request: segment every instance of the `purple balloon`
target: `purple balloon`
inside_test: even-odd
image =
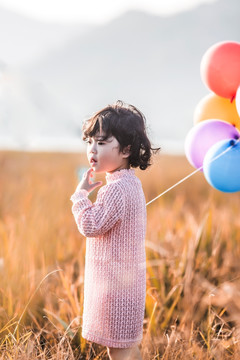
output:
[[[203,161],[206,154],[210,147],[216,143],[222,140],[227,139],[237,139],[240,137],[240,133],[235,126],[227,122],[220,120],[210,119],[212,120],[205,120],[199,123],[192,128],[187,135],[185,142],[185,150],[186,156],[188,160],[195,168],[199,168],[203,166]]]

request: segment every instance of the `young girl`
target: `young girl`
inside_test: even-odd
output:
[[[91,167],[84,175],[71,199],[73,203],[72,211],[79,230],[87,238],[86,247],[84,291],[84,302],[82,336],[88,340],[106,346],[110,360],[141,359],[139,347],[142,337],[145,304],[146,284],[145,236],[146,224],[146,203],[140,180],[135,176],[133,168],[139,167],[144,171],[150,164],[150,160],[154,151],[146,134],[145,119],[142,113],[132,105],[126,105],[119,101],[115,105],[109,106],[98,112],[83,125],[83,138],[87,143],[87,156]],[[106,173],[106,185],[99,190],[96,202],[92,203],[88,198],[88,194],[97,187],[101,185],[101,182],[92,183],[91,178],[93,171],[97,173]]]

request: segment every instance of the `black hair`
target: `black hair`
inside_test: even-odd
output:
[[[94,137],[97,133],[104,134],[103,140],[105,140],[112,136],[116,138],[120,145],[119,151],[122,152],[125,147],[130,146],[129,165],[134,168],[139,167],[142,171],[152,164],[150,161],[153,154],[157,152],[160,148],[152,148],[151,144],[146,132],[146,122],[145,117],[135,106],[123,103],[122,101],[118,100],[115,104],[109,105],[96,113],[89,119],[84,122],[83,127],[83,140],[86,140],[90,137]]]

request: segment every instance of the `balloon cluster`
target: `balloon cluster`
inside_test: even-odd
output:
[[[221,42],[214,45],[207,50],[202,59],[200,68],[202,81],[212,92],[203,98],[198,104],[195,110],[194,117],[194,126],[187,135],[185,142],[185,152],[188,160],[194,167],[203,169],[206,180],[215,188],[224,192],[233,192],[240,191],[240,85],[240,43],[234,42]]]

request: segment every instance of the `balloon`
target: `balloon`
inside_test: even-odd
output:
[[[236,95],[236,108],[239,116],[240,118],[240,87],[239,85]]]
[[[213,120],[206,120],[197,124],[191,129],[187,135],[185,142],[185,150],[186,156],[188,160],[194,167],[198,168],[202,166],[204,158],[206,154],[210,147],[221,140],[226,139],[238,139],[240,136],[240,132],[232,125],[224,121],[212,119]]]
[[[197,105],[195,109],[194,116],[194,122],[195,124],[201,121],[208,119],[216,119],[223,120],[230,123],[240,129],[240,118],[237,111],[236,106],[235,100],[232,102],[228,99],[220,97],[213,93],[211,93],[204,97]],[[240,90],[239,92],[239,107],[240,105]]]
[[[211,147],[207,153],[204,159],[203,171],[206,179],[208,183],[218,190],[225,192],[235,192],[240,191],[240,145],[239,141],[233,140],[222,140]],[[227,149],[229,149],[227,152],[215,159],[219,155]]]
[[[220,42],[210,47],[203,56],[200,67],[201,77],[206,86],[218,95],[222,97],[227,98],[231,100],[235,97],[237,89],[240,83],[240,43],[236,42]]]

